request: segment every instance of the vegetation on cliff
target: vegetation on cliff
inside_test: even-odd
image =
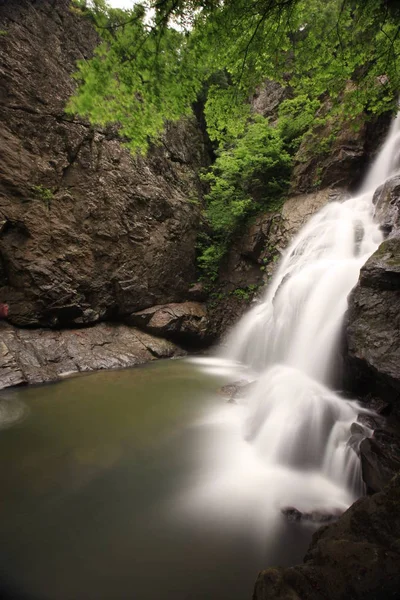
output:
[[[82,115],[99,124],[118,123],[121,134],[133,152],[145,152],[150,143],[157,143],[166,121],[173,121],[191,113],[194,102],[202,96],[208,135],[216,148],[217,160],[205,178],[210,188],[205,203],[210,234],[202,242],[200,264],[209,277],[215,277],[218,264],[232,235],[246,218],[261,209],[272,208],[287,189],[294,155],[305,135],[309,136],[312,150],[316,154],[328,146],[344,120],[353,120],[356,128],[360,123],[359,115],[375,115],[394,109],[400,83],[400,8],[390,0],[250,0],[149,0],[138,3],[129,11],[110,8],[104,0],[74,0],[74,9],[88,16],[94,21],[102,41],[91,60],[79,62],[77,75],[78,91],[67,109]],[[282,104],[279,116],[272,125],[252,111],[251,97],[267,78],[287,88],[290,99]],[[315,141],[313,133],[325,123],[330,139]]]

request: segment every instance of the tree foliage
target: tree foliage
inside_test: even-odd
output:
[[[231,239],[237,230],[248,218],[263,210],[275,210],[288,189],[294,154],[314,120],[314,114],[321,104],[317,101],[312,101],[305,95],[280,103],[278,121],[272,126],[261,115],[255,115],[245,127],[244,132],[236,137],[233,141],[222,144],[218,151],[216,160],[203,178],[209,185],[209,193],[205,196],[206,206],[205,216],[210,227],[211,235],[202,240],[199,264],[209,279],[213,280],[217,277],[219,264],[229,246]]]
[[[248,98],[267,77],[291,87],[295,95],[306,95],[312,99],[330,98],[333,111],[356,115],[365,110],[373,114],[394,108],[400,84],[399,56],[400,50],[400,13],[397,1],[384,0],[151,0],[135,5],[131,12],[108,8],[104,0],[94,0],[89,9],[86,0],[76,0],[76,4],[95,21],[102,42],[92,60],[80,62],[77,77],[80,84],[77,96],[70,103],[69,110],[86,116],[93,122],[101,124],[118,122],[123,135],[127,137],[133,150],[145,150],[149,142],[158,138],[166,120],[174,120],[191,111],[191,106],[202,89],[219,72],[225,73],[225,83],[209,86],[206,113],[211,138],[217,139],[243,134],[249,113]]]

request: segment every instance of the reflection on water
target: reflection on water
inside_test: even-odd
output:
[[[301,559],[312,531],[299,523],[285,523],[277,511],[268,517],[268,481],[260,482],[266,489],[264,506],[262,489],[255,495],[244,478],[237,479],[234,486],[216,483],[213,494],[209,493],[210,462],[217,460],[221,439],[228,443],[233,430],[226,431],[226,421],[208,417],[221,411],[238,410],[217,393],[217,388],[232,379],[232,371],[220,364],[207,370],[207,365],[181,360],[167,361],[125,371],[107,372],[73,378],[54,385],[9,391],[2,401],[25,407],[24,418],[0,430],[1,523],[0,528],[0,577],[6,597],[45,600],[172,600],[228,598],[232,600],[250,598],[257,571],[269,564],[291,564]],[[249,501],[235,504],[233,495],[243,499],[248,491]]]

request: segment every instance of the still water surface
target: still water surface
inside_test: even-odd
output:
[[[212,496],[205,502],[192,502],[198,482],[204,478],[204,456],[223,441],[224,431],[206,415],[227,402],[216,390],[229,380],[224,372],[204,373],[198,365],[187,360],[169,360],[123,371],[103,372],[71,378],[57,384],[7,391],[0,401],[25,407],[25,418],[0,430],[0,480],[1,484],[0,563],[1,597],[47,600],[210,600],[251,598],[254,581],[258,571],[269,564],[289,565],[301,560],[313,530],[296,523],[286,523],[278,514],[273,525],[254,524],[254,515],[241,513],[220,519],[212,506]],[[226,516],[229,516],[232,498],[226,497]]]

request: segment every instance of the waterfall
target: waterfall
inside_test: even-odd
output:
[[[219,359],[203,358],[198,360],[202,367],[215,375],[231,373],[237,379],[244,376],[254,380],[247,395],[237,406],[229,405],[207,419],[219,428],[221,441],[208,450],[208,472],[202,488],[195,493],[209,506],[218,507],[220,515],[237,514],[237,510],[263,518],[267,503],[272,511],[278,507],[293,506],[302,511],[343,511],[363,492],[360,464],[351,435],[351,425],[364,410],[357,402],[343,398],[334,388],[338,383],[339,346],[348,296],[358,280],[360,269],[382,240],[379,224],[374,221],[373,194],[377,187],[398,171],[400,164],[400,117],[394,120],[386,140],[357,195],[343,202],[331,202],[314,215],[294,239],[282,258],[276,274],[267,287],[262,301],[249,311],[228,336]],[[225,510],[229,501],[230,511]]]
[[[358,279],[360,269],[382,240],[379,224],[374,222],[372,197],[376,188],[398,169],[400,149],[400,118],[395,118],[384,144],[369,172],[359,194],[343,202],[331,202],[312,217],[295,238],[283,257],[275,277],[267,289],[262,302],[251,310],[236,327],[227,340],[225,357],[248,366],[257,373],[257,382],[248,399],[249,410],[246,420],[246,436],[262,454],[265,461],[271,464],[301,469],[316,469],[333,482],[347,488],[355,495],[359,494],[362,485],[358,458],[348,443],[351,423],[355,421],[360,410],[358,404],[343,399],[331,389],[335,382],[335,366],[348,296]]]

